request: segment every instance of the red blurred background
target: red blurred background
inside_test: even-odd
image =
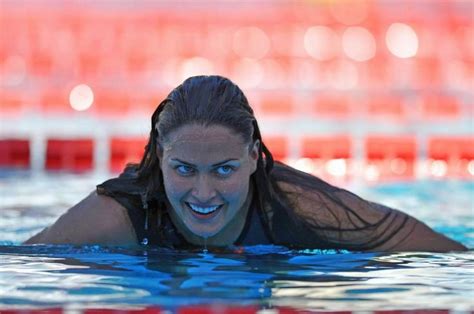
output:
[[[474,90],[474,37],[472,1],[329,1],[160,1],[0,0],[0,167],[48,171],[89,172],[120,171],[127,162],[140,160],[149,130],[149,119],[154,109],[170,90],[191,75],[217,74],[229,77],[245,91],[259,119],[264,137],[277,159],[334,182],[346,182],[355,178],[369,181],[451,177],[472,179],[474,174],[473,94]]]

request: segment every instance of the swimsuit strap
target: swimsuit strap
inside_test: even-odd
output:
[[[255,202],[255,197],[253,197],[252,201],[245,220],[245,224],[239,236],[235,242],[233,243],[238,246],[241,245],[249,233],[250,228],[252,224],[252,219],[254,215],[253,214],[255,210],[254,208]]]
[[[234,244],[238,246],[244,246],[266,244],[273,244],[272,238],[268,234],[268,228],[260,215],[260,211],[257,205],[256,197],[254,197],[248,212],[245,224],[243,230]]]
[[[145,221],[147,220],[145,211],[142,207],[142,203],[140,197],[133,195],[127,194],[117,191],[113,189],[113,185],[108,182],[106,182],[97,186],[97,193],[100,195],[104,195],[108,196],[112,198],[121,205],[127,210],[127,214],[131,222],[137,238],[138,242],[142,243],[147,236],[146,231],[144,227]]]

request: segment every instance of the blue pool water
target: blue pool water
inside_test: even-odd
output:
[[[309,250],[293,251],[279,246],[262,246],[246,247],[243,253],[230,250],[222,252],[179,252],[155,248],[133,249],[92,246],[22,246],[22,241],[51,223],[65,210],[90,192],[103,178],[96,176],[30,176],[26,174],[0,177],[0,309],[61,307],[68,309],[107,308],[130,309],[154,306],[172,310],[183,306],[205,304],[250,305],[260,308],[289,307],[307,310],[334,310],[367,311],[381,309],[445,309],[463,311],[474,311],[474,203],[474,183],[457,181],[424,181],[382,185],[371,187],[353,186],[349,188],[364,197],[401,209],[422,220],[435,229],[467,245],[471,250],[467,252],[438,254],[417,252],[405,253],[356,253]]]

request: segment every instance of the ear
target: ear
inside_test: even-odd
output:
[[[252,175],[256,170],[257,168],[257,164],[259,156],[260,145],[260,141],[257,139],[252,145],[252,147],[249,153],[250,160],[251,166],[251,171]]]

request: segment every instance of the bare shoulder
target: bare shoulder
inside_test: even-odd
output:
[[[52,244],[91,244],[114,245],[132,245],[137,243],[136,236],[126,210],[124,207],[112,198],[98,194],[94,191],[76,205],[72,207],[53,224],[25,242],[27,244],[39,243]]]

